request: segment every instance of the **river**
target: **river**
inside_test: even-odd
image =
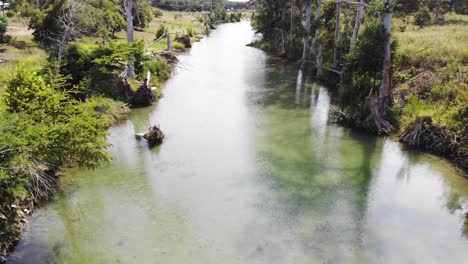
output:
[[[436,157],[406,150],[392,139],[363,134],[328,123],[332,99],[326,88],[299,72],[295,65],[270,56],[259,50],[245,46],[255,36],[248,22],[222,25],[181,57],[173,77],[165,85],[163,98],[153,107],[133,110],[128,120],[110,128],[111,153],[113,160],[109,165],[93,171],[74,169],[68,171],[62,181],[66,194],[38,210],[29,218],[20,242],[8,263],[40,264],[45,263],[189,263],[193,264],[224,263],[452,263],[468,263],[468,228],[463,215],[468,209],[468,181],[462,178],[449,163]],[[145,142],[136,140],[133,134],[146,131],[150,124],[160,124],[167,137],[160,147],[150,149]]]

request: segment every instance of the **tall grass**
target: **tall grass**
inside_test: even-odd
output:
[[[457,15],[455,20],[458,21],[466,21],[467,25],[462,22],[455,24],[435,25],[430,27],[420,28],[412,26],[408,26],[404,32],[395,32],[399,46],[398,55],[401,60],[402,65],[408,65],[433,69],[439,66],[445,66],[451,63],[468,63],[468,32],[467,27],[468,21],[468,16],[461,16]],[[448,16],[446,21],[453,21]],[[402,23],[400,20],[395,23],[398,24]]]
[[[444,127],[462,135],[468,131],[468,28],[468,16],[454,15],[448,15],[440,25],[433,25],[422,29],[412,26],[406,27],[404,32],[395,32],[399,47],[397,52],[398,60],[396,71],[396,97],[398,104],[403,106],[400,118],[400,124],[403,130],[412,125],[420,116],[430,116],[436,126]],[[398,19],[396,23],[398,29],[403,21]]]

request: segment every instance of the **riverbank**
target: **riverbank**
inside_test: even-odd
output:
[[[35,207],[44,202],[33,197],[29,188],[30,183],[27,179],[21,184],[12,183],[16,180],[7,172],[3,175],[3,168],[0,177],[0,201],[0,259],[0,264],[6,260],[7,253],[13,249],[19,239],[21,227],[26,223],[24,219],[34,211]],[[47,64],[47,53],[32,41],[32,32],[27,30],[25,22],[19,18],[11,18],[10,33],[15,38],[12,44],[0,46],[0,93],[1,97],[0,109],[5,108],[4,91],[9,80],[19,65],[31,72],[40,72]],[[155,33],[160,26],[164,24],[168,30],[167,34],[178,35],[183,35],[191,31],[191,42],[198,41],[205,36],[205,25],[199,22],[200,13],[194,12],[176,12],[164,11],[162,16],[154,19],[148,28],[142,29],[135,32],[135,39],[142,41],[147,45],[154,40]],[[79,107],[92,112],[100,121],[103,128],[107,128],[124,120],[128,117],[130,109],[126,102],[102,96],[94,96],[81,103]],[[153,59],[164,61],[169,66],[150,64],[148,70],[155,70],[151,84],[157,99],[161,94],[160,88],[171,74],[174,69],[178,54],[184,52],[186,47],[181,47],[176,41],[172,52],[162,52],[167,48],[167,44],[164,40],[147,47],[146,50]],[[98,39],[90,38],[82,38],[71,44],[86,52],[100,47]],[[114,41],[117,45],[126,41],[124,31],[116,34]],[[135,91],[142,82],[128,81],[128,88]],[[50,172],[49,177],[59,185],[60,173]],[[0,161],[4,161],[5,157],[1,154]],[[54,188],[60,189],[60,186],[50,186]],[[2,153],[4,149],[2,144]]]
[[[394,55],[392,81],[394,86],[392,92],[394,101],[390,114],[390,120],[395,128],[390,135],[409,147],[444,157],[450,160],[468,175],[468,98],[468,50],[466,46],[468,39],[468,33],[466,26],[468,19],[467,15],[446,14],[444,20],[436,24],[422,28],[408,23],[409,18],[395,18],[393,24],[394,43],[395,51]],[[339,123],[369,132],[361,111],[366,107],[345,104],[342,109],[337,110],[335,119]],[[249,45],[274,54],[273,44],[267,40],[260,40]],[[321,80],[333,87],[338,85],[338,75],[325,73]],[[365,105],[359,101],[346,99],[354,104]],[[358,91],[351,92],[354,97]],[[360,83],[354,79],[352,82]],[[284,52],[283,56],[288,57]],[[299,59],[295,57],[289,59]]]

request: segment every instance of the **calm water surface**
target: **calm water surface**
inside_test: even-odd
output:
[[[223,25],[182,57],[176,73],[164,88],[165,97],[154,107],[133,111],[128,120],[110,129],[111,154],[114,158],[110,165],[94,171],[73,170],[63,179],[68,195],[36,211],[23,232],[23,238],[8,263],[175,263],[227,263],[468,263],[468,229],[462,214],[468,210],[468,181],[457,175],[449,164],[431,156],[408,152],[393,140],[360,134],[341,127],[327,124],[331,100],[326,88],[311,81],[293,66],[247,46],[254,36],[248,22]],[[150,124],[160,124],[168,138],[160,148],[149,149],[145,142],[135,140],[134,133],[145,131]]]

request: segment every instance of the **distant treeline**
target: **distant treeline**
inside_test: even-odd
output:
[[[233,2],[225,0],[164,0],[153,0],[152,2],[153,6],[163,9],[167,10],[184,11],[207,11],[211,10],[211,8],[215,9],[221,7],[227,10],[235,9],[233,10],[247,9],[251,6],[246,2]]]

